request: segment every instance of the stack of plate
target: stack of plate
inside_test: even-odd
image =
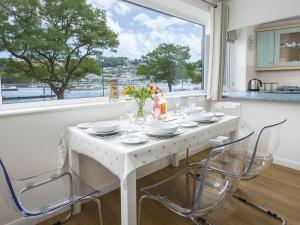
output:
[[[156,123],[150,124],[147,129],[146,133],[149,135],[154,136],[171,136],[177,133],[179,127],[177,123],[167,122],[158,122]]]
[[[208,122],[212,120],[214,116],[213,113],[201,112],[197,113],[194,113],[190,115],[189,119],[192,121],[200,123],[204,123]]]
[[[195,106],[196,107],[191,108],[189,113],[191,114],[203,112],[204,110],[204,108],[203,107],[199,107]]]
[[[86,131],[87,131],[87,133],[95,135],[109,135],[114,134],[119,132],[119,122],[115,121],[101,121],[99,122],[91,123]]]

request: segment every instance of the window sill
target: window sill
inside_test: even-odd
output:
[[[1,105],[0,108],[0,117],[9,116],[29,114],[40,113],[44,112],[59,111],[76,109],[85,107],[86,108],[98,106],[107,106],[107,107],[115,105],[121,105],[127,100],[121,100],[117,102],[109,102],[107,97],[97,97],[93,98],[88,98],[74,99],[60,100],[46,101],[38,102],[20,103]],[[181,97],[198,96],[206,96],[206,93],[202,91],[185,91],[183,92],[178,92],[166,93],[166,97],[167,99],[179,96]]]

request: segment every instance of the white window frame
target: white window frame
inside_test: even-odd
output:
[[[226,46],[226,58],[225,69],[224,80],[227,79],[227,81],[225,85],[224,83],[223,90],[225,91],[229,91],[234,89],[235,83],[234,84],[235,79],[234,66],[235,58],[234,43],[230,43],[228,42]]]
[[[126,2],[138,5],[142,7],[162,13],[167,15],[172,16],[203,26],[202,51],[202,60],[203,66],[202,70],[203,74],[203,90],[187,91],[181,91],[166,93],[167,96],[179,96],[202,95],[206,95],[207,83],[207,78],[206,65],[208,65],[207,58],[205,57],[206,45],[205,40],[207,27],[209,30],[210,20],[210,16],[207,16],[200,19],[195,17],[194,15],[190,14],[185,11],[178,11],[178,9],[175,10],[171,8],[157,8],[161,6],[160,4],[152,4],[151,1],[147,2],[138,2],[134,0],[126,1]],[[96,97],[71,99],[43,101],[33,102],[15,103],[3,104],[2,99],[2,93],[1,78],[0,81],[0,111],[7,110],[11,110],[43,108],[47,108],[52,107],[56,108],[65,107],[63,106],[69,107],[73,105],[84,104],[105,103],[109,104],[108,97]]]

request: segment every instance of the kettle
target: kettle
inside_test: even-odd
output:
[[[248,91],[259,91],[259,88],[262,87],[262,81],[257,79],[253,79],[249,81],[248,86]]]

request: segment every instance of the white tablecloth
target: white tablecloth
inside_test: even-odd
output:
[[[207,125],[201,125],[195,128],[184,129],[184,133],[178,136],[172,138],[161,140],[153,140],[151,139],[146,143],[138,145],[129,145],[121,143],[118,136],[111,139],[104,139],[87,134],[85,131],[75,127],[70,127],[63,133],[60,141],[59,162],[59,167],[62,167],[65,161],[67,151],[75,151],[79,153],[90,157],[104,166],[122,180],[125,179],[128,174],[137,168],[173,154],[184,151],[188,148],[192,149],[205,144],[208,143],[209,139],[220,135],[229,135],[229,133],[237,129],[239,117],[226,115],[219,121],[215,123]]]

